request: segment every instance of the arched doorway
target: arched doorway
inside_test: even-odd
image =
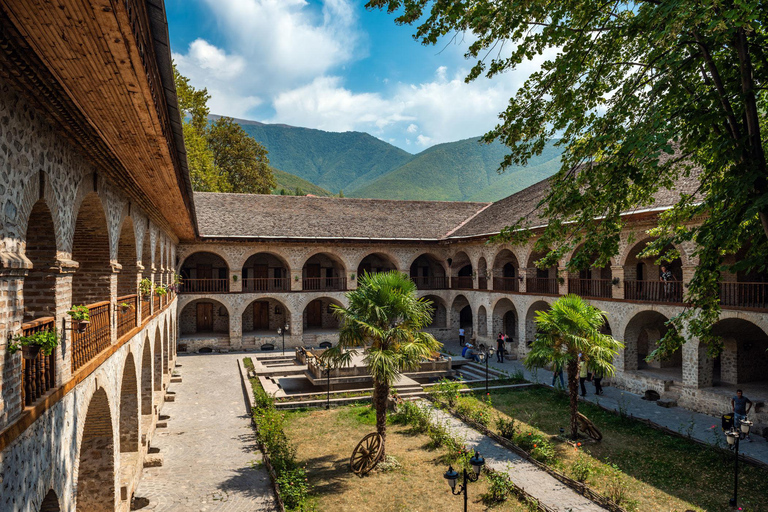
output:
[[[122,267],[117,277],[117,285],[118,303],[122,302],[130,295],[137,294],[138,259],[133,221],[130,216],[126,216],[123,221],[118,242],[118,262]]]
[[[764,309],[768,308],[768,271],[753,270],[748,271],[726,272],[721,272],[720,295],[720,305],[725,306],[732,306]],[[745,260],[750,246],[743,247],[734,255],[729,255],[725,260],[726,265],[732,265],[737,262]]]
[[[449,262],[449,266],[451,269],[452,280],[451,278],[451,289],[473,289],[473,269],[471,261],[466,253],[460,250]]]
[[[217,293],[229,291],[229,269],[225,260],[219,255],[209,252],[197,252],[188,256],[183,263],[181,267],[181,275],[182,279],[181,292],[188,293]]]
[[[107,395],[103,388],[99,388],[94,394],[90,401],[86,415],[82,438],[80,445],[79,462],[77,473],[77,488],[76,505],[78,510],[97,512],[114,512],[116,503],[114,452],[114,437],[110,407]]]
[[[303,290],[324,291],[335,291],[346,290],[346,280],[345,269],[341,259],[334,255],[327,253],[318,253],[309,258],[302,267],[303,286]]]
[[[719,320],[713,327],[713,334],[721,338],[723,343],[723,349],[720,355],[713,363],[713,379],[715,383],[723,383],[732,385],[750,383],[763,385],[761,391],[764,395],[768,390],[768,335],[759,327],[753,323],[743,319],[733,318]]]
[[[342,305],[339,301],[326,297],[322,297],[314,300],[308,303],[303,312],[303,332],[306,334],[316,334],[330,331],[335,333],[339,327],[339,321],[333,311],[332,305]]]
[[[624,336],[624,367],[625,371],[639,370],[661,379],[668,380],[682,381],[682,350],[678,350],[672,357],[666,360],[658,360],[646,361],[647,357],[657,348],[659,340],[666,335],[671,327],[667,325],[668,318],[657,311],[644,311],[634,315],[627,325]]]
[[[431,254],[425,253],[416,258],[410,266],[410,276],[419,290],[448,289],[448,281],[445,269],[439,258]]]
[[[366,273],[378,273],[396,270],[396,266],[386,254],[380,253],[372,253],[363,258],[357,268],[357,274],[360,278]]]
[[[152,407],[153,392],[152,389],[152,359],[149,336],[146,335],[143,345],[142,352],[141,375],[141,412],[142,416],[151,418],[153,412]],[[147,418],[142,418],[143,421]]]
[[[550,304],[545,301],[540,300],[533,303],[528,309],[525,322],[525,344],[518,344],[519,351],[527,353],[527,350],[535,340],[538,329],[535,321],[536,315],[539,311],[548,311],[550,308]]]
[[[128,353],[124,366],[121,384],[119,425],[120,441],[119,445],[121,453],[132,452],[137,452],[139,445],[139,419],[138,396],[138,388],[136,376],[136,367],[132,353]]]
[[[519,266],[518,261],[514,253],[508,249],[504,249],[498,253],[494,260],[493,267],[493,276],[494,274],[493,287],[494,291],[519,291]]]
[[[230,320],[228,310],[221,302],[210,299],[197,299],[185,305],[179,316],[179,320],[182,338],[191,338],[199,334],[209,337],[213,334],[223,334],[228,336],[230,330],[229,325]]]
[[[79,266],[72,280],[72,304],[77,305],[85,305],[111,299],[111,282],[112,268],[110,262],[110,243],[109,232],[105,214],[100,198],[95,192],[89,192],[84,198],[78,211],[73,240],[72,259],[78,262]]]
[[[500,333],[507,335],[511,344],[516,345],[518,338],[518,329],[517,312],[515,307],[511,300],[505,298],[499,300],[495,305],[493,309],[492,322],[493,336],[495,337]]]
[[[286,291],[290,290],[290,269],[286,261],[281,257],[273,253],[261,252],[253,255],[248,258],[242,268],[242,287],[244,292],[273,292]]]
[[[681,303],[683,299],[682,274],[682,263],[679,257],[659,262],[659,256],[640,258],[640,253],[648,247],[649,239],[636,243],[629,252],[623,265],[624,275],[624,299],[643,302],[654,302]],[[671,273],[672,279],[665,282],[661,280],[662,266]],[[663,255],[675,249],[672,245],[668,245],[662,250]]]
[[[432,295],[429,295],[422,297],[426,300],[430,301],[432,304],[433,310],[431,323],[427,327],[427,329],[445,329],[447,326],[447,309],[444,302],[440,297]]]
[[[596,267],[597,255],[587,255],[583,254],[583,245],[574,251],[574,258],[581,262],[579,271],[569,273],[568,288],[568,292],[587,298],[612,298],[612,272],[610,266],[600,267]]]
[[[473,331],[473,313],[469,302],[464,295],[458,295],[454,300],[451,309],[451,328],[457,337],[460,329],[464,329],[465,335],[467,341],[472,339],[475,333]]]
[[[289,309],[281,302],[272,298],[264,297],[255,300],[245,307],[242,316],[243,337],[250,336],[256,337],[267,336],[275,336],[278,329],[290,324],[291,319]]]
[[[154,390],[160,393],[155,394],[157,403],[161,400],[161,396],[163,388],[163,378],[162,361],[163,357],[162,350],[162,342],[159,327],[155,331],[153,372],[154,374]]]
[[[545,268],[537,268],[536,263],[546,256],[546,252],[532,252],[528,259],[527,265],[526,286],[526,292],[555,295],[559,293],[559,289],[557,275],[557,266],[555,265]]]
[[[53,490],[49,490],[42,502],[39,511],[42,512],[60,512],[60,506],[57,494]]]
[[[55,294],[56,280],[50,269],[54,266],[57,259],[57,246],[53,221],[51,211],[42,197],[33,205],[28,221],[25,248],[25,255],[32,262],[32,267],[23,281],[24,301],[24,322],[39,318],[55,316],[56,311]]]

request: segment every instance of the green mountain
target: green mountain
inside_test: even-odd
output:
[[[266,124],[254,121],[236,119],[246,132],[268,149],[270,164],[276,168],[304,179],[336,194],[340,189],[347,190],[364,186],[390,171],[399,167],[413,158],[412,155],[366,133],[356,132],[337,133],[278,124]],[[210,116],[213,120],[219,116]]]
[[[349,196],[360,197],[416,200],[421,199],[475,201],[494,201],[510,195],[555,173],[559,168],[561,150],[551,143],[546,146],[542,154],[532,159],[526,167],[510,168],[500,175],[497,171],[500,162],[509,150],[500,143],[480,144],[478,137],[459,141],[437,145],[424,151],[399,168],[384,175],[368,185],[349,191]]]
[[[279,193],[279,189],[285,189],[293,194],[298,187],[305,193],[320,196],[332,196],[333,194],[327,190],[316,185],[295,175],[273,168],[273,172],[277,185],[273,191],[273,193]]]

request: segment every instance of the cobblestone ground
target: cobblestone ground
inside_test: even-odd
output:
[[[692,437],[712,445],[717,438],[724,447],[725,442],[720,425],[722,418],[694,412],[680,407],[665,408],[657,406],[655,402],[643,401],[639,395],[608,386],[604,388],[604,394],[600,396],[594,395],[592,384],[587,387],[588,394],[586,400],[616,411],[623,409],[629,414],[639,418],[647,419],[673,430],[686,434],[690,432]],[[519,370],[523,372],[527,380],[550,386],[552,373],[544,370],[534,373],[526,370],[520,361],[505,359],[504,363],[491,362],[492,367],[513,373]],[[768,464],[768,440],[757,435],[751,435],[753,442],[741,442],[740,452]],[[458,341],[444,342],[445,349],[457,354],[461,351]]]
[[[464,440],[464,445],[471,450],[475,450],[483,456],[487,466],[496,471],[507,474],[511,481],[554,510],[566,512],[600,512],[606,510],[566,486],[544,471],[510,451],[451,415],[433,407],[427,401],[422,401],[421,405],[432,409],[432,418],[434,423],[445,425],[448,431],[456,438]]]
[[[162,467],[145,469],[135,496],[149,498],[150,504],[141,510],[160,512],[251,512],[276,510],[273,493],[268,473],[260,464],[261,456],[257,449],[249,417],[246,412],[245,401],[235,354],[179,355],[178,364],[184,382],[171,385],[169,389],[176,394],[175,402],[166,403],[161,413],[170,416],[167,429],[158,429],[152,445],[158,448],[165,461]]]

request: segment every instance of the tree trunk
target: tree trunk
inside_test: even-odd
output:
[[[570,411],[571,415],[570,419],[571,435],[574,440],[578,438],[578,423],[577,419],[578,411],[578,398],[579,372],[578,361],[573,357],[568,363],[567,367],[569,392],[570,398]]]
[[[387,401],[389,394],[389,384],[376,382],[374,388],[374,395],[376,414],[376,428],[382,439],[382,460],[386,454],[386,428],[387,406]]]

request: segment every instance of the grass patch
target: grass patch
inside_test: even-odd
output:
[[[452,496],[443,476],[450,456],[446,447],[430,449],[431,438],[408,425],[389,424],[387,441],[387,454],[398,462],[387,464],[386,471],[375,470],[362,478],[355,475],[349,470],[349,458],[354,448],[363,436],[375,430],[371,420],[375,420],[375,413],[369,405],[340,407],[329,410],[300,410],[287,413],[285,431],[292,444],[296,447],[297,462],[306,468],[311,491],[307,510],[350,512],[425,512],[437,510],[459,510],[462,506],[462,496]],[[529,510],[514,498],[490,506],[483,503],[482,496],[489,494],[489,479],[485,474],[479,481],[469,485],[469,510],[473,512],[491,510],[503,512],[521,512]]]
[[[551,464],[574,478],[585,481],[599,492],[623,500],[627,508],[642,511],[683,511],[687,510],[708,511],[726,510],[733,490],[733,454],[725,454],[687,439],[671,436],[642,424],[605,411],[593,404],[580,402],[579,410],[594,422],[604,435],[601,443],[587,444],[578,449],[557,439],[561,427],[569,429],[569,404],[567,395],[541,386],[491,391],[494,420],[491,425],[496,431],[507,423],[497,421],[498,417],[508,420],[513,418],[518,429],[545,436],[554,446],[554,455]],[[745,464],[740,464],[739,491],[739,502],[747,511],[768,511],[764,497],[768,495],[768,471]],[[484,394],[477,394],[469,400],[486,403]]]

